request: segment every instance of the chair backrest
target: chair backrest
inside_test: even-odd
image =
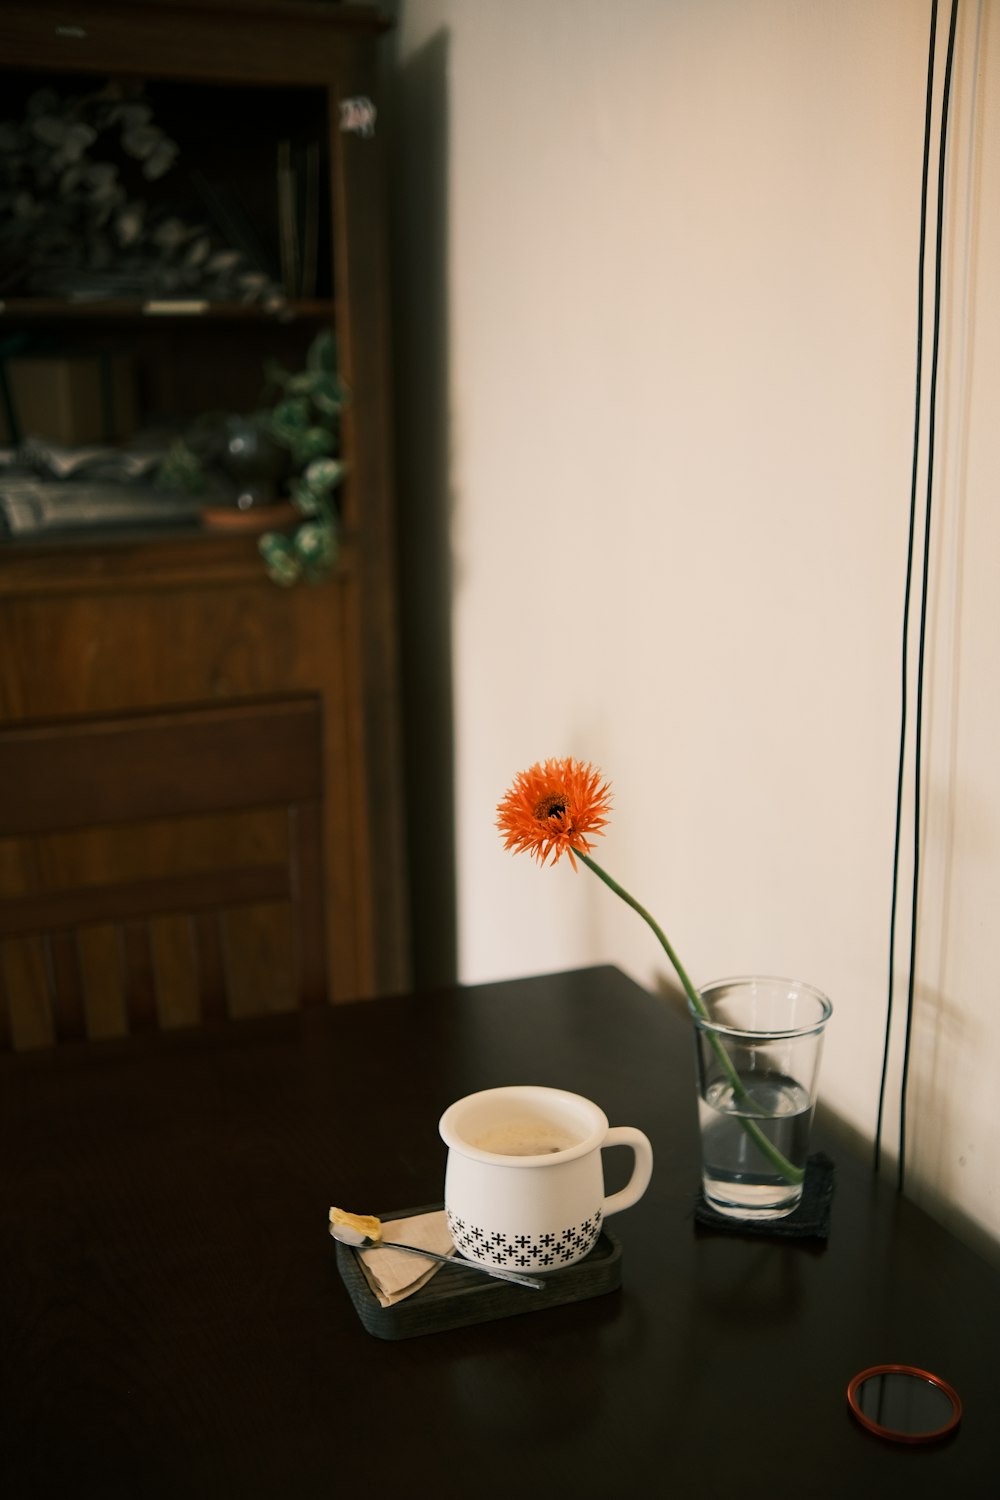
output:
[[[78,1039],[88,1035],[88,980],[110,968],[83,961],[100,936],[117,969],[127,1030],[158,1026],[169,1001],[170,962],[157,963],[157,921],[181,922],[199,1020],[229,1014],[232,944],[226,937],[227,912],[281,905],[290,908],[291,993],[295,1004],[317,1003],[326,997],[326,954],[324,922],[322,707],[316,696],[296,695],[170,709],[0,725],[0,840],[14,840],[15,889],[0,902],[0,1047],[12,1045],[11,1014],[24,954],[11,956],[11,947],[33,942],[42,955],[33,967],[45,977],[52,1040]],[[278,833],[251,838],[249,851],[229,839],[227,818],[266,809]],[[135,871],[106,858],[106,840],[131,834]],[[67,837],[78,844],[67,858],[57,841]],[[174,856],[157,869],[155,857],[161,846]],[[209,851],[202,832],[210,822],[216,833]],[[177,843],[188,862],[178,867]]]

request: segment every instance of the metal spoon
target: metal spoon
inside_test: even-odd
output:
[[[534,1289],[541,1289],[546,1285],[543,1279],[504,1269],[489,1267],[462,1257],[446,1255],[400,1243],[373,1239],[345,1226],[329,1224],[329,1232],[334,1239],[358,1249],[372,1249],[389,1248],[420,1256],[449,1265],[481,1272],[493,1278],[511,1282]]]

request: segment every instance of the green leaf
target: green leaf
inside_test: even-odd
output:
[[[330,526],[319,522],[308,522],[299,527],[295,535],[295,549],[303,564],[313,572],[320,568],[328,570],[335,560],[337,548],[335,534]]]
[[[171,445],[155,474],[154,483],[156,488],[193,494],[201,494],[205,488],[205,476],[202,462],[182,438],[178,438]]]
[[[268,575],[275,583],[285,587],[293,585],[302,574],[302,565],[292,541],[286,536],[280,533],[268,532],[261,536],[258,542],[258,549],[263,557]]]
[[[325,374],[335,378],[337,365],[335,341],[331,330],[325,329],[319,332],[310,346],[307,356],[307,368],[315,374]]]
[[[341,482],[346,471],[346,465],[341,461],[328,457],[314,459],[308,465],[303,476],[306,483],[314,493],[328,493]]]
[[[283,400],[274,407],[269,420],[273,428],[293,432],[307,429],[310,421],[310,411],[308,401],[300,396]]]
[[[335,446],[334,435],[326,428],[311,425],[304,431],[298,433],[295,440],[294,451],[297,460],[307,465],[313,460],[330,454]]]
[[[310,517],[316,515],[319,509],[320,497],[301,479],[293,484],[290,493],[291,500],[296,509],[302,514]]]
[[[314,404],[324,416],[331,417],[338,415],[347,401],[347,390],[337,378],[324,376],[316,378],[311,390],[311,397]]]

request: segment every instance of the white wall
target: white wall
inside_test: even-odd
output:
[[[472,982],[610,960],[650,987],[668,977],[653,935],[591,875],[504,854],[493,810],[515,771],[551,754],[596,761],[615,786],[615,815],[596,857],[659,917],[697,983],[736,971],[792,972],[825,988],[836,1006],[824,1060],[823,1095],[851,1126],[873,1133],[886,1005],[890,892],[900,711],[900,652],[912,442],[920,171],[930,3],[903,0],[401,0],[396,44],[399,75],[436,47],[447,135],[442,174],[448,278],[443,320],[452,588],[451,633],[460,978]],[[966,0],[961,12],[954,89],[924,735],[924,836],[908,1156],[908,1189],[940,1212],[1000,1240],[1000,1113],[994,1105],[1000,1060],[993,921],[1000,889],[1000,740],[997,455],[1000,227],[1000,17],[997,5]],[[897,1008],[906,1000],[909,847],[904,856]],[[403,265],[401,321],[424,291]],[[410,195],[403,209],[417,235],[421,207]],[[399,387],[422,379],[411,351]]]

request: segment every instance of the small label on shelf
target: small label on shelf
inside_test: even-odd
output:
[[[207,299],[174,299],[148,300],[143,304],[143,313],[147,315],[194,315],[206,313],[210,305]]]

